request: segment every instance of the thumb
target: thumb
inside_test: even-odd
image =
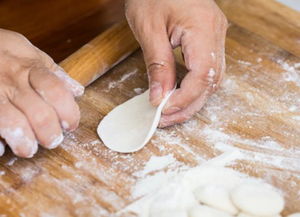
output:
[[[158,106],[163,98],[167,95],[167,93],[173,89],[176,81],[176,73],[175,62],[173,54],[173,51],[166,32],[152,30],[149,34],[146,34],[142,37],[140,37],[140,44],[143,51],[149,79],[150,97],[150,101],[153,106]]]

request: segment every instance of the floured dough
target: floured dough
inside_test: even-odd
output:
[[[211,184],[213,185],[209,185],[202,186],[197,188],[194,192],[195,198],[200,202],[217,209],[222,210],[229,213],[230,214],[234,215],[238,213],[238,209],[232,204],[230,197],[230,191],[223,186]]]
[[[99,136],[107,147],[115,151],[124,153],[128,153],[137,151],[144,147],[151,138],[155,131],[159,123],[161,112],[171,93],[166,96],[158,107],[154,107],[150,104],[149,97],[149,89],[146,92],[131,99],[113,109],[108,115],[103,118],[98,127],[97,131]]]
[[[282,196],[278,192],[273,189],[273,187],[265,183],[255,182],[245,182],[240,185],[231,192],[231,198],[234,204],[241,210],[246,213],[256,216],[275,216],[279,214],[283,210],[284,206],[284,200]]]
[[[300,211],[299,213],[295,213],[287,216],[288,217],[300,217]]]
[[[150,217],[188,217],[187,212],[184,210],[171,210],[169,211],[164,211],[156,212],[152,212],[150,215]]]
[[[269,216],[255,216],[244,213],[240,213],[237,217],[281,217],[281,215]]]
[[[233,217],[233,216],[225,212],[206,206],[199,205],[194,207],[189,211],[189,217]]]
[[[202,166],[201,169],[192,169],[186,174],[185,175],[184,179],[186,183],[193,191],[201,186],[214,185],[222,186],[223,187],[229,190],[233,189],[235,187],[241,183],[241,174],[233,170],[228,168],[212,166],[206,165],[207,166]]]

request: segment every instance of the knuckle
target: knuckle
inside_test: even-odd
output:
[[[214,68],[210,68],[207,73],[206,72],[202,78],[203,85],[206,87],[211,87],[215,86],[218,80],[219,76],[215,69]]]
[[[52,124],[53,120],[55,120],[55,112],[48,108],[49,109],[43,109],[35,114],[33,117],[33,124],[38,128],[43,128],[47,127]]]
[[[6,104],[8,101],[6,94],[4,94],[0,89],[0,105]]]
[[[183,123],[189,120],[190,120],[193,115],[193,114],[188,113],[190,112],[185,112],[177,119],[176,123]]]
[[[51,97],[55,99],[56,98],[58,98],[63,97],[63,98],[69,95],[71,96],[71,93],[70,95],[68,90],[64,87],[63,83],[57,80],[58,81],[54,81],[49,84],[50,88],[51,86],[51,91],[49,93]]]
[[[158,73],[162,73],[168,70],[169,68],[170,63],[169,63],[166,61],[150,61],[152,62],[148,65],[147,70],[149,75],[157,74]]]
[[[12,101],[16,101],[15,100],[19,94],[20,92],[20,91],[17,85],[12,83],[5,85],[5,88],[4,86],[1,92],[3,93],[1,94],[4,99],[4,97]]]
[[[158,62],[160,61],[154,62],[152,61],[148,66],[148,70],[151,71],[156,70],[160,69],[159,70],[166,67],[165,66],[165,65],[163,61]]]

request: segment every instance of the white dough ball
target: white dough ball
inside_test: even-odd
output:
[[[214,208],[222,210],[231,214],[234,215],[238,213],[238,209],[234,206],[230,198],[230,191],[223,186],[217,185],[207,185],[205,186],[201,186],[197,188],[194,192],[195,198],[200,202],[210,206]]]
[[[233,216],[225,212],[212,208],[208,206],[202,205],[198,205],[189,210],[189,217],[233,217]]]
[[[294,213],[287,216],[288,217],[300,217],[300,212],[296,213]]]
[[[231,193],[231,198],[234,204],[241,210],[246,213],[251,214],[255,216],[270,216],[279,214],[283,210],[284,206],[284,199],[273,187],[268,184],[259,182],[253,182],[246,182],[240,185],[234,189]]]
[[[154,212],[156,211],[151,212],[151,213],[150,217],[188,217],[187,211],[183,210],[170,210],[168,211],[164,210],[166,211],[162,211]]]
[[[281,217],[281,215],[267,216],[256,216],[244,213],[240,213],[237,217]]]

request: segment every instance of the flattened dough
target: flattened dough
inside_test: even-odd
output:
[[[230,214],[234,215],[238,213],[238,209],[235,207],[231,201],[230,196],[229,190],[227,189],[223,186],[211,184],[212,185],[207,185],[198,187],[194,192],[195,198],[200,202],[212,207],[226,212]]]
[[[300,212],[296,213],[294,213],[290,215],[286,216],[289,217],[300,217]]]
[[[102,140],[106,146],[112,150],[123,153],[128,153],[137,151],[144,147],[151,138],[155,131],[158,125],[161,116],[161,112],[164,106],[172,93],[170,93],[163,99],[161,103],[158,107],[154,107],[150,104],[149,97],[149,89],[146,92],[131,99],[113,109],[108,115],[103,118],[98,127],[97,131],[99,136]]]
[[[194,207],[189,211],[189,217],[233,217],[233,216],[227,213],[220,210],[215,209],[208,206],[203,205],[199,205]]]
[[[281,217],[281,215],[269,216],[255,216],[244,213],[238,213],[240,214],[236,217]]]
[[[246,182],[235,188],[231,193],[231,198],[234,204],[241,210],[246,213],[248,213],[254,216],[275,216],[279,214],[283,210],[284,206],[284,200],[282,196],[270,185],[265,183],[251,182]]]

